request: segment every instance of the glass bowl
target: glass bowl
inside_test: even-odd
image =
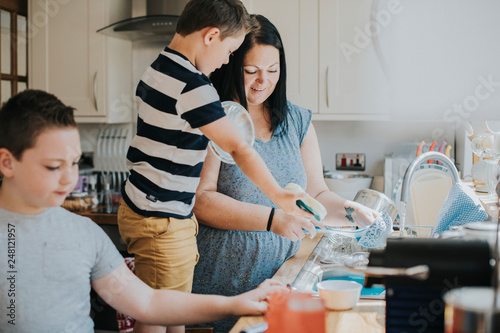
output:
[[[251,118],[249,114],[245,108],[239,104],[235,102],[229,101],[223,101],[222,105],[226,114],[230,120],[240,132],[244,139],[249,145],[253,146],[255,139],[255,131],[253,123]],[[209,145],[214,154],[223,162],[229,164],[235,164],[235,163],[231,155],[223,150],[212,141],[210,141]]]

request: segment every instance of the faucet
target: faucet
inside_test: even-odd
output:
[[[451,160],[445,155],[441,153],[432,151],[421,154],[415,159],[411,163],[408,167],[403,177],[403,181],[401,187],[401,202],[405,207],[408,202],[409,196],[409,191],[411,179],[413,175],[420,165],[426,161],[430,159],[435,159],[440,161],[447,167],[451,174],[453,184],[459,182],[459,175],[457,170],[455,166]],[[401,236],[403,235],[405,222],[404,219],[401,221],[400,232]]]

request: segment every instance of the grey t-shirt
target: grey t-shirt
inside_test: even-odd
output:
[[[93,332],[94,323],[90,317],[90,281],[105,276],[125,261],[109,238],[100,227],[90,220],[57,207],[35,215],[25,215],[13,213],[0,208],[0,332]]]

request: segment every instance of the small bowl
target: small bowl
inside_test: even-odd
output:
[[[353,281],[337,280],[328,280],[318,283],[316,286],[319,292],[319,296],[323,301],[326,308],[330,310],[347,310],[353,308],[357,303],[360,298],[361,291],[363,287],[361,284]]]

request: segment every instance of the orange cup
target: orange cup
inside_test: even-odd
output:
[[[325,333],[326,310],[321,300],[306,293],[298,293],[276,292],[270,295],[268,302],[268,310],[265,316],[268,324],[268,329],[265,333],[280,333],[284,332],[291,333],[302,333],[306,332]]]

